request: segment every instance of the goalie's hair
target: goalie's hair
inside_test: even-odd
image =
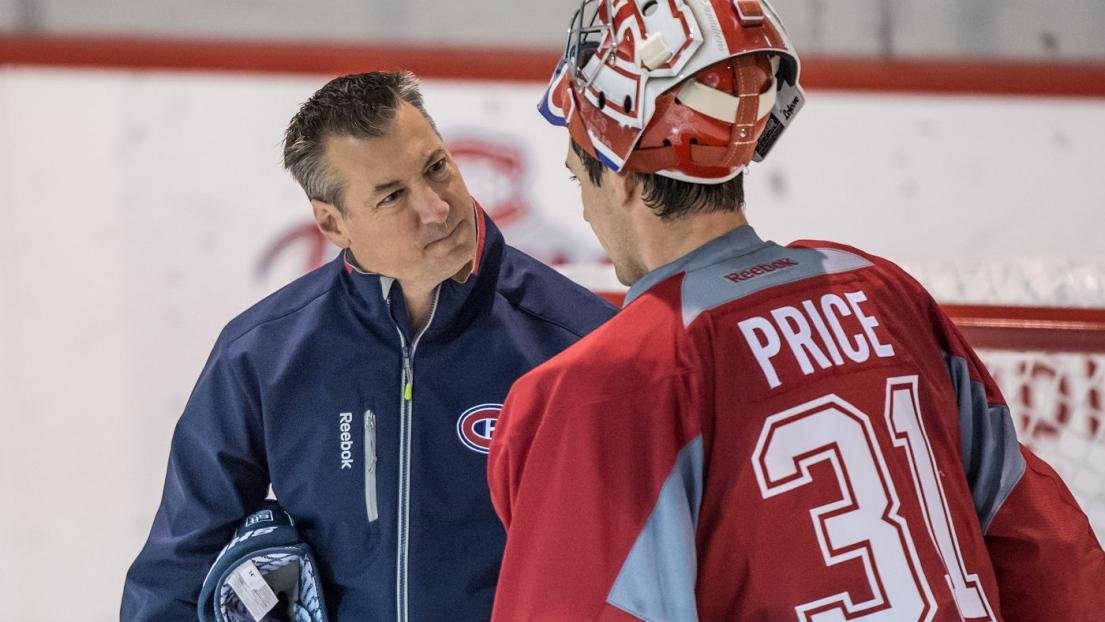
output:
[[[719,184],[704,184],[677,180],[656,174],[627,172],[627,176],[632,174],[642,186],[642,198],[645,204],[663,220],[672,220],[695,213],[741,211],[744,207],[743,172],[732,179]],[[597,186],[601,185],[602,174],[607,167],[572,140],[571,147],[581,161],[590,181]]]

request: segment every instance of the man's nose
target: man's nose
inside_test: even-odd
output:
[[[450,207],[446,200],[431,186],[427,184],[421,187],[415,207],[422,224],[444,224],[448,218]]]

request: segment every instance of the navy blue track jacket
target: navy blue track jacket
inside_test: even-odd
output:
[[[121,610],[123,621],[195,621],[196,602],[205,573],[242,518],[261,505],[270,485],[317,556],[330,615],[336,621],[489,620],[505,535],[490,502],[486,476],[486,452],[498,409],[515,379],[571,344],[613,315],[614,308],[544,265],[505,244],[495,225],[480,210],[481,231],[476,272],[463,284],[449,279],[437,288],[432,316],[420,336],[412,333],[398,282],[358,271],[340,258],[282,288],[229,323],[218,339],[174,433],[162,501],[147,542],[128,573]]]

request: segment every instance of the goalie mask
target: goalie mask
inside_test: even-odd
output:
[[[571,23],[566,49],[539,108],[550,122],[567,127],[575,142],[614,171],[652,173],[689,182],[716,184],[734,178],[752,161],[762,161],[805,101],[798,83],[799,61],[778,18],[766,0],[583,0]]]
[[[328,622],[317,566],[310,549],[300,538],[292,518],[276,503],[270,501],[260,510],[248,516],[216,559],[203,584],[198,604],[200,622]]]

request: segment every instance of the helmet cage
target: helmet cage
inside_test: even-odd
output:
[[[613,5],[612,0],[585,0],[580,7],[575,11],[569,24],[568,35],[561,61],[571,69],[571,77],[577,89],[582,92],[591,86],[595,76],[594,72],[588,78],[582,75],[581,68],[590,59],[581,59],[582,50],[588,47],[591,54],[598,50],[599,41],[613,37],[613,27],[609,22],[604,23],[599,19],[598,2],[603,2],[608,15],[613,13]],[[590,19],[586,19],[586,9],[589,4],[594,4],[595,8],[590,15]],[[594,40],[594,35],[599,35],[598,40]]]
[[[583,0],[569,25],[569,35],[561,63],[570,70],[570,79],[577,94],[582,94],[590,103],[616,122],[641,129],[651,110],[644,94],[649,79],[668,78],[678,75],[702,43],[697,20],[684,0]]]

